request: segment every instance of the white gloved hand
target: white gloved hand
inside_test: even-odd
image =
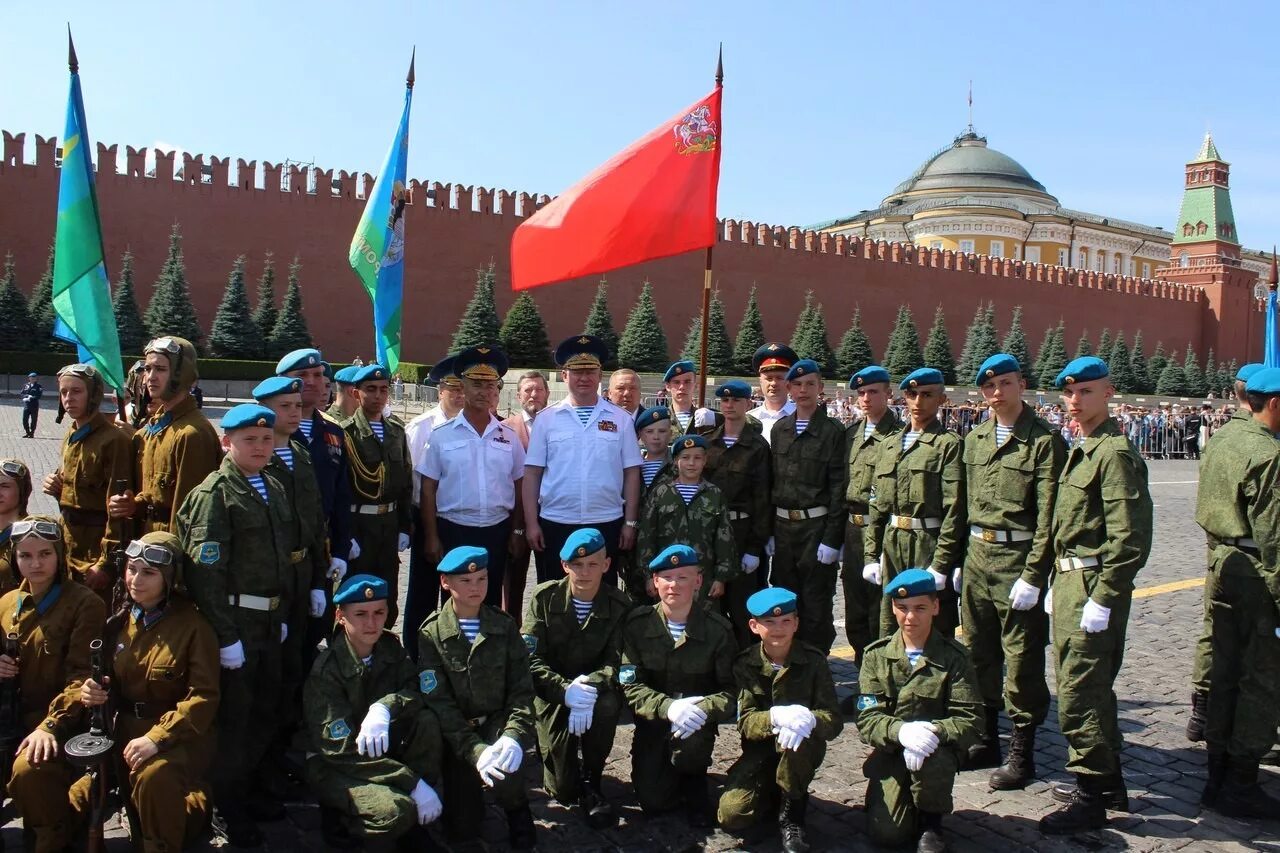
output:
[[[324,590],[320,589],[310,590],[309,615],[314,618],[318,618],[323,616],[327,601]]]
[[[568,717],[568,729],[570,734],[576,736],[584,735],[590,728],[593,721],[593,706],[587,706],[583,708],[571,708]]]
[[[930,755],[939,746],[939,741],[934,724],[926,721],[905,722],[901,727],[898,737],[899,742],[904,748],[921,753],[926,756]]]
[[[796,751],[806,737],[790,727],[782,727],[774,730],[779,747],[785,750]]]
[[[357,540],[353,538],[351,541],[348,558],[352,560],[358,559],[361,553],[361,549]]]
[[[1280,638],[1280,627],[1275,628],[1275,634],[1277,638]]]
[[[962,567],[955,567],[951,574],[951,581],[953,589],[958,593],[960,592],[962,580]]]
[[[280,629],[280,643],[283,644],[287,640],[288,632],[288,623],[281,623]]]
[[[880,585],[881,564],[877,563],[870,563],[865,565],[862,570],[862,577],[867,582],[876,585]]]
[[[233,670],[241,668],[245,662],[245,658],[243,646],[240,641],[237,641],[230,645],[219,649],[220,667]]]
[[[927,755],[907,748],[904,752],[904,759],[908,770],[913,772],[919,771],[922,767]]]
[[[375,703],[370,706],[362,723],[357,738],[357,750],[359,754],[374,757],[381,757],[389,749],[389,727],[391,719],[389,710],[386,706],[379,703]]]
[[[1100,633],[1108,628],[1111,613],[1111,609],[1097,604],[1090,598],[1085,602],[1082,612],[1080,627],[1087,633]]]
[[[1045,592],[1044,599],[1044,607],[1046,614],[1052,615],[1053,611],[1053,606],[1052,602],[1053,596],[1053,588],[1051,587]]]
[[[419,825],[425,825],[439,818],[442,812],[442,803],[437,793],[425,781],[420,779],[417,783],[410,796],[416,808]]]
[[[931,567],[926,570],[934,579],[936,590],[941,591],[945,589],[948,581],[947,575],[937,571]]]
[[[753,573],[760,566],[760,558],[750,554],[743,554],[741,561],[741,566],[744,573],[749,574]]]
[[[408,533],[398,533],[397,548],[398,552],[403,552],[409,549],[411,541]]]
[[[667,718],[672,724],[672,730],[680,739],[684,739],[701,729],[707,720],[707,713],[695,704],[704,697],[697,696],[677,699],[670,704],[667,714]]]
[[[768,540],[765,546],[765,552],[767,556],[772,557],[774,556],[776,548],[776,542],[775,537],[771,536]]]
[[[485,747],[476,763],[476,768],[482,782],[487,787],[493,787],[496,782],[505,778],[506,774],[497,765],[498,751],[496,744]]]
[[[1018,578],[1014,583],[1008,597],[1014,610],[1019,611],[1025,611],[1034,608],[1040,596],[1041,588],[1033,586]]]
[[[810,735],[816,725],[816,718],[807,707],[798,704],[773,706],[770,710],[770,723],[775,728],[790,728],[800,734],[802,738]]]
[[[698,427],[714,427],[716,423],[715,413],[709,409],[705,408],[699,408],[695,410],[693,421],[693,426]]]
[[[571,709],[580,710],[592,709],[596,701],[598,693],[597,688],[587,682],[587,675],[580,675],[565,689],[564,704]]]
[[[513,773],[520,768],[525,752],[518,742],[509,736],[504,735],[495,740],[494,747],[498,748],[497,759],[497,767],[505,773]]]
[[[332,581],[339,584],[346,576],[348,569],[348,565],[346,561],[336,557],[331,557],[330,565],[326,576]]]
[[[819,563],[823,565],[830,565],[837,562],[839,555],[838,550],[821,543],[819,543],[816,557]]]

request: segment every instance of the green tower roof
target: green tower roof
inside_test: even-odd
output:
[[[1173,230],[1173,245],[1218,241],[1235,244],[1239,243],[1228,187],[1215,184],[1188,186],[1185,190],[1177,222]],[[1205,139],[1197,156],[1188,165],[1207,162],[1226,163],[1220,156],[1210,134],[1206,133]]]
[[[1220,156],[1212,139],[1211,133],[1207,132],[1198,155],[1189,163],[1198,163],[1215,161],[1220,162],[1225,162]]]

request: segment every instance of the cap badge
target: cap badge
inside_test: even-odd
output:
[[[897,589],[896,593],[899,598],[905,598],[908,594],[908,590],[906,586],[901,586]]]
[[[590,343],[590,339],[586,336],[582,336],[576,341],[580,344],[586,344]]]
[[[918,383],[918,381],[913,379],[909,381],[909,387],[913,388],[917,387]]]
[[[469,562],[467,568],[467,572],[474,572],[478,570],[478,565],[474,562]]]
[[[364,597],[367,599],[372,599],[375,593],[372,586],[366,586],[364,593]]]
[[[775,606],[772,611],[773,615],[777,616],[781,615],[782,611],[781,606]]]
[[[487,347],[478,347],[477,352],[481,354],[488,354],[491,350]]]
[[[862,377],[858,377],[854,380],[858,386],[860,386],[864,383],[865,379]]]
[[[986,372],[986,376],[991,377],[995,375],[994,370],[994,369],[989,368]]]
[[[777,343],[772,343],[768,345],[768,350],[772,352],[772,351],[776,351],[779,347]]]
[[[679,556],[674,554],[670,557],[670,561],[672,565],[678,565],[679,561]]]
[[[684,441],[682,446],[687,449],[695,446],[695,442],[692,438],[688,438],[684,440]]]
[[[308,359],[308,364],[310,365],[314,365],[318,362],[315,356],[309,356]]]
[[[587,552],[585,546],[580,546],[577,550],[577,557],[581,557],[585,556]]]
[[[1068,385],[1072,384],[1077,380],[1072,376],[1068,376],[1064,378],[1064,383]]]
[[[268,426],[266,419],[263,417],[259,417],[256,425],[260,427],[264,427]]]

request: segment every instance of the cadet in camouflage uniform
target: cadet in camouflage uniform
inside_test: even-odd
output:
[[[622,663],[618,678],[636,719],[632,748],[632,783],[642,809],[653,814],[683,806],[692,826],[710,826],[707,775],[718,725],[734,719],[736,690],[731,669],[736,648],[730,623],[714,611],[696,605],[696,593],[704,581],[696,551],[678,543],[661,552],[649,565],[660,601],[655,605],[633,609],[624,622]]]
[[[868,833],[874,844],[904,845],[917,836],[918,853],[940,853],[947,848],[942,835],[942,816],[952,811],[954,779],[971,746],[979,742],[982,713],[975,674],[965,647],[935,625],[939,607],[935,578],[926,570],[911,567],[897,574],[884,588],[884,597],[890,602],[898,630],[868,645],[860,673],[856,723],[860,738],[873,749],[862,769],[869,781],[866,804]]]
[[[443,807],[438,792],[442,754],[441,734],[436,715],[425,706],[418,672],[394,633],[386,630],[388,588],[384,580],[368,575],[353,575],[345,580],[334,597],[338,627],[333,631],[327,648],[319,654],[305,685],[303,703],[308,746],[307,779],[321,806],[322,830],[327,845],[344,849],[363,847],[368,842],[398,840],[401,850],[434,849],[423,827],[439,817]]]
[[[0,596],[17,588],[21,579],[13,555],[13,545],[11,536],[13,523],[27,516],[28,503],[33,487],[30,471],[24,462],[14,459],[0,459]]]
[[[336,397],[326,410],[325,415],[340,426],[345,426],[360,408],[360,402],[359,393],[354,378],[361,370],[362,366],[352,365],[337,370],[334,375],[334,385],[336,385]]]
[[[960,436],[941,427],[936,415],[946,399],[942,373],[927,366],[912,372],[899,384],[907,401],[909,418],[899,431],[885,441],[875,464],[875,495],[864,543],[864,579],[887,589],[897,573],[911,567],[927,567],[939,591],[940,614],[934,627],[952,637],[958,623],[955,592],[947,588],[950,576],[961,568],[967,536],[964,475]],[[887,599],[881,607],[881,635],[893,632],[896,618]]]
[[[1280,446],[1274,437],[1280,429],[1280,368],[1264,368],[1253,373],[1245,386],[1252,417],[1233,426],[1229,441],[1216,438],[1208,443],[1201,466],[1196,519],[1206,533],[1210,550],[1210,565],[1204,593],[1212,630],[1211,669],[1207,719],[1208,779],[1200,802],[1222,813],[1241,818],[1274,818],[1280,811],[1280,803],[1257,786],[1259,759],[1271,748],[1280,718],[1280,631],[1276,620],[1280,602],[1275,583],[1280,557]]]
[[[693,433],[700,433],[705,429],[718,425],[722,420],[716,413],[706,408],[696,407],[696,389],[699,378],[694,362],[687,360],[681,360],[671,364],[664,373],[663,382],[669,398],[668,407],[671,414],[672,437]]]
[[[987,711],[983,745],[971,755],[965,769],[999,767],[989,781],[994,790],[1022,789],[1035,777],[1035,731],[1047,716],[1050,698],[1045,675],[1045,647],[1048,642],[1048,617],[1040,603],[1052,568],[1051,526],[1054,500],[1066,449],[1059,431],[1037,416],[1021,398],[1027,386],[1015,357],[999,352],[981,364],[975,379],[993,415],[970,431],[963,444],[970,536],[961,586],[961,619]],[[1014,726],[1007,763],[1000,767],[999,715],[1002,704]]]
[[[258,404],[241,404],[228,410],[221,422],[228,454],[221,466],[192,491],[178,513],[177,533],[194,565],[187,580],[192,596],[217,636],[222,674],[222,697],[218,715],[218,753],[212,771],[215,800],[220,816],[217,827],[236,847],[260,844],[263,836],[253,820],[276,820],[284,809],[278,799],[254,785],[262,779],[261,764],[281,722],[283,650],[296,597],[297,559],[304,544],[298,542],[295,511],[281,482],[265,468],[272,458],[274,413]]]
[[[634,425],[641,451],[639,510],[642,514],[647,499],[654,485],[673,480],[675,473],[671,458],[671,419],[669,409],[663,406],[643,408],[635,418]],[[648,586],[650,579],[645,564],[638,561],[636,547],[616,553],[612,568],[622,578],[625,590],[634,606],[650,606],[655,599],[655,594]]]
[[[1079,423],[1084,441],[1070,450],[1060,478],[1053,519],[1053,543],[1057,564],[1046,606],[1052,618],[1059,724],[1068,744],[1067,770],[1076,774],[1076,786],[1058,786],[1053,795],[1069,804],[1039,821],[1042,833],[1071,834],[1104,826],[1108,807],[1127,810],[1127,797],[1120,765],[1121,740],[1114,683],[1122,662],[1134,580],[1151,552],[1152,508],[1145,462],[1109,415],[1107,402],[1114,393],[1106,363],[1093,356],[1071,361],[1057,378],[1069,416]]]
[[[730,767],[718,811],[718,821],[725,829],[736,833],[769,815],[773,805],[779,805],[779,824],[785,853],[804,853],[810,848],[804,837],[809,785],[825,757],[826,744],[840,734],[843,724],[825,654],[817,648],[794,640],[798,625],[795,593],[775,586],[758,592],[748,598],[749,628],[761,641],[739,653],[732,669],[738,689],[738,729],[742,739],[742,754]]]
[[[484,604],[488,583],[488,551],[475,546],[459,546],[446,553],[438,566],[441,583],[450,596],[446,603],[426,617],[419,631],[419,683],[428,705],[439,718],[446,747],[443,763],[445,825],[451,839],[472,839],[483,818],[484,803],[481,783],[493,789],[495,797],[506,813],[511,848],[521,850],[533,848],[537,839],[523,778],[519,773],[526,747],[534,738],[534,689],[530,673],[528,649],[510,615]]]
[[[844,509],[847,484],[846,444],[843,425],[829,416],[818,399],[823,387],[819,365],[810,359],[796,361],[786,374],[789,392],[796,409],[776,422],[771,432],[772,472],[772,498],[775,514],[773,547],[765,549],[773,559],[769,583],[796,591],[799,601],[800,639],[828,653],[836,637],[832,612],[838,569],[837,563],[844,536]]]
[[[543,762],[543,784],[548,794],[567,805],[578,804],[587,822],[597,829],[613,824],[614,814],[601,789],[604,766],[613,744],[623,699],[617,685],[623,619],[632,607],[624,592],[600,583],[609,565],[604,536],[595,528],[584,528],[572,533],[559,553],[567,577],[539,585],[534,590],[522,630],[534,684],[538,743]]]

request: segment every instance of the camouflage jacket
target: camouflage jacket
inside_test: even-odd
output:
[[[697,493],[687,506],[672,480],[659,483],[656,479],[642,508],[637,540],[636,557],[639,569],[644,570],[658,553],[672,544],[686,544],[698,551],[705,578],[704,591],[712,579],[726,582],[736,576],[739,567],[733,535],[724,494],[714,485],[704,480]]]

